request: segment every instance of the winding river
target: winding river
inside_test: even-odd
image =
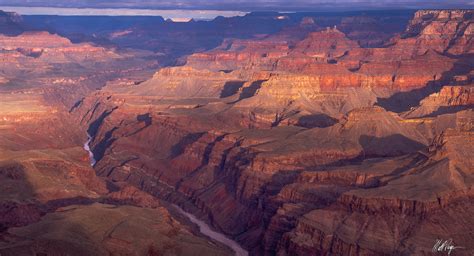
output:
[[[201,233],[206,236],[229,247],[234,251],[236,256],[248,256],[248,252],[244,249],[236,242],[230,239],[223,234],[213,231],[205,222],[200,220],[195,216],[185,211],[177,205],[173,205],[181,214],[187,217],[190,221],[198,226]],[[85,143],[83,147],[89,154],[90,162],[91,166],[94,166],[96,163],[93,152],[91,150],[89,145],[93,138],[88,133],[88,139]]]

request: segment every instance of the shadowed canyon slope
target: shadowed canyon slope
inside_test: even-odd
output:
[[[233,255],[231,249],[200,234],[170,203],[178,205],[238,243],[252,255],[429,255],[437,239],[452,239],[458,247],[455,254],[468,255],[473,251],[474,117],[473,107],[474,67],[474,12],[470,10],[426,10],[415,12],[308,14],[253,13],[240,17],[183,23],[157,20],[158,32],[131,18],[125,18],[124,27],[102,23],[96,29],[86,27],[79,18],[27,17],[22,22],[24,29],[31,29],[32,20],[40,21],[35,25],[50,32],[28,32],[0,36],[1,55],[10,62],[3,63],[0,84],[0,172],[2,184],[0,254],[10,255],[25,252],[47,253],[56,250],[70,254],[183,255]],[[80,149],[89,136],[95,164],[90,168],[87,153]],[[74,39],[72,25],[81,24]],[[179,42],[188,29],[187,42]],[[90,36],[99,31],[104,32],[99,38]],[[229,26],[237,28],[226,33]]]

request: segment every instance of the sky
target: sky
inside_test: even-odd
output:
[[[53,7],[69,7],[92,8],[128,8],[151,9],[183,9],[206,10],[222,10],[245,11],[261,10],[274,11],[324,11],[339,10],[388,9],[418,9],[441,8],[461,8],[474,9],[474,0],[440,0],[436,1],[404,0],[307,0],[166,0],[162,1],[158,0],[57,0],[0,0],[0,6],[30,6]]]

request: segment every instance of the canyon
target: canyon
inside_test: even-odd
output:
[[[474,142],[474,10],[421,10],[415,11],[324,13],[250,13],[245,16],[179,23],[154,17],[98,17],[89,20],[84,17],[22,16],[0,12],[0,203],[0,255],[225,255],[382,255],[430,255],[437,239],[452,240],[458,246],[455,255],[470,255],[474,250]]]

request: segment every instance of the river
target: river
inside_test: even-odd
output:
[[[95,161],[94,155],[90,148],[90,145],[89,145],[93,138],[88,134],[88,140],[84,143],[83,148],[88,152],[89,156],[90,164],[92,167],[96,164],[96,159]]]
[[[195,216],[187,212],[186,212],[181,208],[176,205],[173,205],[179,212],[187,217],[190,221],[199,226],[200,232],[206,236],[210,237],[210,238],[223,244],[224,244],[229,247],[234,251],[236,256],[247,256],[248,252],[244,249],[236,242],[235,241],[230,239],[223,234],[213,231],[205,222],[200,220]]]

